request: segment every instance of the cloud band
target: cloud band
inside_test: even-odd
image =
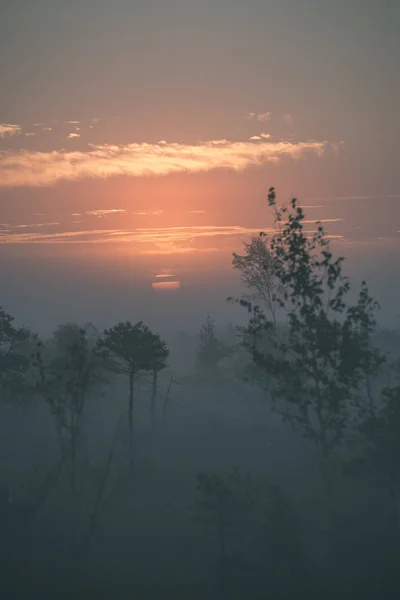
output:
[[[321,157],[326,147],[326,142],[309,141],[296,143],[285,141],[254,143],[250,141],[244,142],[233,142],[226,140],[214,140],[193,145],[174,143],[155,144],[143,143],[134,143],[126,145],[91,145],[89,151],[73,151],[61,150],[46,152],[21,150],[17,152],[8,151],[0,153],[0,186],[7,187],[32,186],[50,186],[62,181],[72,181],[87,178],[105,178],[122,175],[135,177],[152,176],[163,176],[180,172],[193,173],[205,172],[215,169],[226,169],[241,171],[249,167],[277,162],[286,157],[297,159],[309,151]]]

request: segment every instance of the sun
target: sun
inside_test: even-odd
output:
[[[152,288],[156,293],[163,294],[168,294],[173,293],[180,289],[180,281],[176,280],[172,280],[168,281],[161,281],[153,282],[152,284]]]

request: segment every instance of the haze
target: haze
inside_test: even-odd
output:
[[[379,332],[400,326],[400,171],[398,143],[400,94],[398,71],[400,8],[398,0],[332,0],[113,0],[1,0],[0,11],[0,305],[22,325],[48,341],[61,323],[93,324],[100,333],[120,322],[144,322],[170,345],[172,362],[160,388],[164,398],[170,380],[193,376],[199,333],[210,314],[225,345],[233,328],[249,322],[244,308],[226,300],[246,293],[237,270],[232,267],[232,253],[244,253],[243,244],[261,231],[273,234],[275,224],[267,200],[268,188],[275,187],[279,204],[297,198],[304,211],[306,233],[311,236],[320,220],[336,255],[345,256],[344,270],[354,283],[352,295],[365,278],[372,296],[380,303]],[[204,391],[208,403],[213,396],[226,399],[231,393],[217,384]],[[248,391],[241,379],[233,393],[235,406]],[[193,395],[202,397],[195,381]],[[120,414],[115,407],[111,419]]]

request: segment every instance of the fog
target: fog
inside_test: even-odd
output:
[[[41,334],[50,335],[59,323],[71,321],[81,323],[92,321],[100,330],[118,321],[128,319],[134,321],[142,319],[170,340],[179,329],[195,334],[209,313],[223,327],[229,323],[244,324],[247,318],[243,311],[226,303],[227,296],[239,296],[243,291],[238,275],[232,269],[232,253],[225,252],[180,260],[169,256],[149,261],[137,256],[113,256],[109,248],[95,258],[85,247],[77,249],[72,257],[67,246],[41,253],[32,245],[0,248],[0,274],[2,283],[1,304],[19,320]],[[400,311],[398,303],[400,292],[400,268],[397,245],[375,241],[365,244],[359,242],[349,246],[337,245],[335,252],[346,257],[346,271],[357,286],[364,278],[368,283],[372,296],[380,302],[379,321],[382,326],[388,327],[400,325]],[[173,279],[180,280],[180,289],[172,293],[156,293],[152,288],[153,274],[165,270],[174,274]]]
[[[95,261],[87,259],[31,256],[14,250],[2,264],[0,452],[1,588],[3,598],[319,598],[398,598],[400,587],[398,568],[400,533],[399,508],[399,386],[400,332],[396,318],[399,294],[393,270],[386,279],[373,262],[371,251],[351,252],[343,267],[353,285],[343,304],[329,304],[340,285],[340,273],[314,261],[309,237],[304,238],[306,257],[297,249],[297,263],[292,263],[287,249],[279,256],[266,241],[256,279],[243,268],[233,268],[231,255],[226,263],[165,264],[181,284],[163,292],[151,287],[152,276],[162,264],[140,265],[132,259]],[[268,322],[257,320],[257,309],[226,300],[252,293]],[[297,229],[289,227],[286,242],[297,243]],[[271,276],[265,289],[257,287],[267,269]],[[368,293],[381,302],[380,312],[370,303]],[[363,277],[371,284],[368,292],[358,288]],[[315,275],[322,288],[307,287]],[[328,272],[335,281],[328,292]],[[280,297],[285,309],[275,308]]]

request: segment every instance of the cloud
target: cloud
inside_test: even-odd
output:
[[[15,229],[24,228],[40,228],[60,225],[60,222],[51,222],[47,223],[41,223],[25,224],[21,224],[13,226]]]
[[[339,222],[343,222],[345,220],[342,218],[329,218],[327,219],[319,219],[318,221],[314,220],[303,220],[303,223],[309,224],[311,223],[315,224],[316,222],[321,223]]]
[[[69,133],[68,138],[68,139],[79,138],[80,136],[80,134],[78,133]]]
[[[272,115],[272,113],[270,112],[266,112],[257,114],[253,112],[251,112],[247,114],[245,118],[248,120],[253,120],[254,118],[258,121],[261,122],[265,122],[271,119]]]
[[[36,135],[36,133],[34,132],[28,132],[23,134],[27,137],[31,137]]]
[[[14,243],[18,244],[31,243],[50,243],[54,244],[59,243],[73,243],[77,241],[80,243],[94,243],[102,241],[112,241],[112,236],[117,234],[112,230],[89,230],[85,231],[73,231],[54,233],[12,233],[5,235],[0,231],[0,243]]]
[[[249,138],[250,141],[259,141],[272,138],[271,137],[271,134],[265,133],[260,133],[259,135],[255,135]]]
[[[79,125],[80,123],[80,121],[74,120],[70,120],[65,122],[68,124],[75,125]]]
[[[291,113],[286,113],[284,116],[284,118],[285,122],[289,125],[293,125],[294,123],[294,119]]]
[[[221,252],[221,248],[215,247],[198,248],[194,247],[177,247],[166,249],[165,248],[159,249],[151,249],[141,250],[138,252],[140,255],[157,256],[161,255],[163,256],[168,255],[191,254],[195,254],[212,253]]]
[[[256,119],[261,122],[265,122],[271,119],[272,114],[270,113],[272,112],[264,112],[266,113],[261,113],[256,116]]]
[[[239,172],[251,166],[260,166],[270,163],[276,163],[285,158],[297,159],[310,152],[319,156],[324,153],[327,143],[314,141],[298,142],[283,141],[254,143],[250,142],[233,142],[226,140],[213,140],[191,145],[180,143],[169,143],[165,145],[145,143],[135,143],[124,145],[90,145],[89,151],[78,151],[58,150],[46,152],[23,150],[16,152],[10,151],[0,154],[0,186],[49,186],[61,181],[73,181],[85,178],[105,178],[124,175],[133,177],[154,176],[162,176],[178,173],[195,173],[206,172],[216,169],[227,169]]]
[[[155,216],[164,214],[164,211],[162,210],[157,210],[153,211],[146,211],[132,212],[132,215],[140,216],[151,215]]]
[[[28,232],[20,233],[16,231],[6,230],[0,231],[0,244],[63,244],[74,245],[81,244],[102,245],[110,243],[115,244],[127,244],[131,253],[145,255],[166,255],[211,252],[231,251],[239,248],[245,238],[259,234],[260,228],[250,228],[239,226],[211,226],[188,226],[157,228],[118,229],[104,229],[56,232]],[[261,228],[265,233],[272,234],[278,231],[272,228]],[[344,240],[342,235],[326,235],[331,239]],[[305,231],[305,235],[312,235],[316,230]],[[162,275],[170,275],[170,272],[164,271]]]
[[[248,228],[240,226],[208,226],[188,226],[156,228],[118,229],[105,229],[76,231],[35,233],[15,233],[0,232],[0,243],[24,244],[29,243],[54,244],[67,243],[71,244],[82,243],[90,243],[94,244],[105,243],[127,243],[141,245],[153,245],[152,250],[181,250],[183,245],[190,243],[197,239],[220,238],[234,238],[243,239],[243,236],[255,235],[260,232],[260,228]],[[263,228],[264,232],[272,233],[276,230],[270,228]]]
[[[300,205],[302,209],[310,209],[319,208],[323,208],[323,205]]]
[[[100,217],[111,214],[120,213],[126,213],[126,209],[99,209],[97,210],[85,211],[86,214]],[[73,216],[80,216],[80,215],[76,213],[77,214],[73,214]]]
[[[0,122],[0,139],[1,139],[7,136],[17,135],[17,134],[21,133],[21,129],[19,125],[13,124],[5,124],[7,123],[1,124]]]
[[[366,201],[370,200],[391,199],[400,199],[400,193],[388,194],[364,195],[343,196],[321,197],[311,197],[307,200],[326,201],[351,201],[366,200]]]

